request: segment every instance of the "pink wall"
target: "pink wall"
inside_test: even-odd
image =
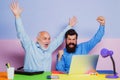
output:
[[[21,46],[19,41],[17,40],[0,40],[0,71],[5,71],[6,69],[5,63],[6,64],[8,61],[11,65],[12,66],[13,66],[17,68],[18,67],[22,66],[23,65],[24,57],[24,52]]]
[[[24,52],[20,44],[19,40],[0,40],[0,71],[4,71],[6,70],[5,63],[9,62],[12,65],[10,66],[14,66],[16,68],[23,65],[24,57]],[[92,54],[100,54],[100,50],[103,48],[106,48],[114,51],[114,53],[113,57],[115,60],[117,72],[120,73],[120,67],[119,69],[120,65],[119,61],[120,59],[120,48],[119,50],[120,46],[120,39],[104,39],[89,53]],[[107,70],[112,69],[112,65],[111,61],[109,57],[107,58],[102,58],[100,55],[97,67],[98,70],[105,70],[103,69]],[[58,48],[53,54],[53,57],[52,70],[55,70],[55,66],[56,60],[57,50],[59,50],[63,48],[64,44]],[[88,40],[86,39],[80,39],[78,42],[78,43],[81,42]]]

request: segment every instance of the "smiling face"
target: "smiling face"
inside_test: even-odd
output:
[[[73,29],[71,29],[67,31],[65,35],[66,45],[66,49],[68,53],[74,53],[76,51],[77,43],[77,39],[78,35],[76,31]]]
[[[66,47],[67,51],[71,53],[71,52],[75,52],[77,43],[77,40],[76,35],[68,35],[68,37],[66,39]]]
[[[42,48],[47,49],[50,43],[50,36],[48,32],[44,31],[41,32],[40,31],[37,37],[37,41],[41,46]]]
[[[76,43],[77,45],[77,40],[76,35],[68,35],[67,39],[66,40],[66,44],[71,48],[75,47]]]

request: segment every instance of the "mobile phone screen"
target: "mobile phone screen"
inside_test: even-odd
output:
[[[47,79],[59,79],[59,76],[57,75],[49,75],[48,74]]]

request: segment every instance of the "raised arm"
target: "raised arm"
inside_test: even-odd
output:
[[[56,70],[59,71],[65,72],[65,64],[64,60],[62,56],[64,52],[63,50],[59,50],[58,52],[56,65]]]
[[[85,47],[86,50],[85,50],[86,52],[83,53],[89,53],[89,51],[94,48],[94,46],[96,46],[97,43],[99,43],[101,40],[104,34],[105,31],[104,31],[104,28],[105,28],[105,18],[101,16],[100,16],[97,18],[97,21],[100,23],[100,25],[98,30],[97,33],[93,37],[92,39],[89,40],[88,42],[86,42],[83,44]],[[83,51],[84,51],[84,50]]]
[[[17,33],[17,37],[19,38],[21,42],[23,47],[26,48],[27,48],[31,41],[25,31],[23,25],[22,21],[20,17],[23,10],[24,9],[20,8],[18,2],[14,2],[16,1],[12,2],[10,6],[11,10],[15,17],[15,25]]]
[[[59,34],[55,40],[51,42],[50,47],[52,51],[53,51],[59,47],[62,43],[64,40],[64,36],[66,32],[67,31],[73,27],[73,25],[74,27],[77,22],[77,18],[75,16],[69,19],[69,23],[67,27]]]
[[[63,50],[59,50],[58,52],[58,56],[57,57],[58,61],[60,61],[64,52]]]

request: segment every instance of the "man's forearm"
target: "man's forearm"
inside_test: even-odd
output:
[[[67,26],[58,36],[53,42],[52,41],[50,46],[52,51],[56,50],[62,43],[64,41],[64,37],[66,32],[67,31],[73,27]]]

